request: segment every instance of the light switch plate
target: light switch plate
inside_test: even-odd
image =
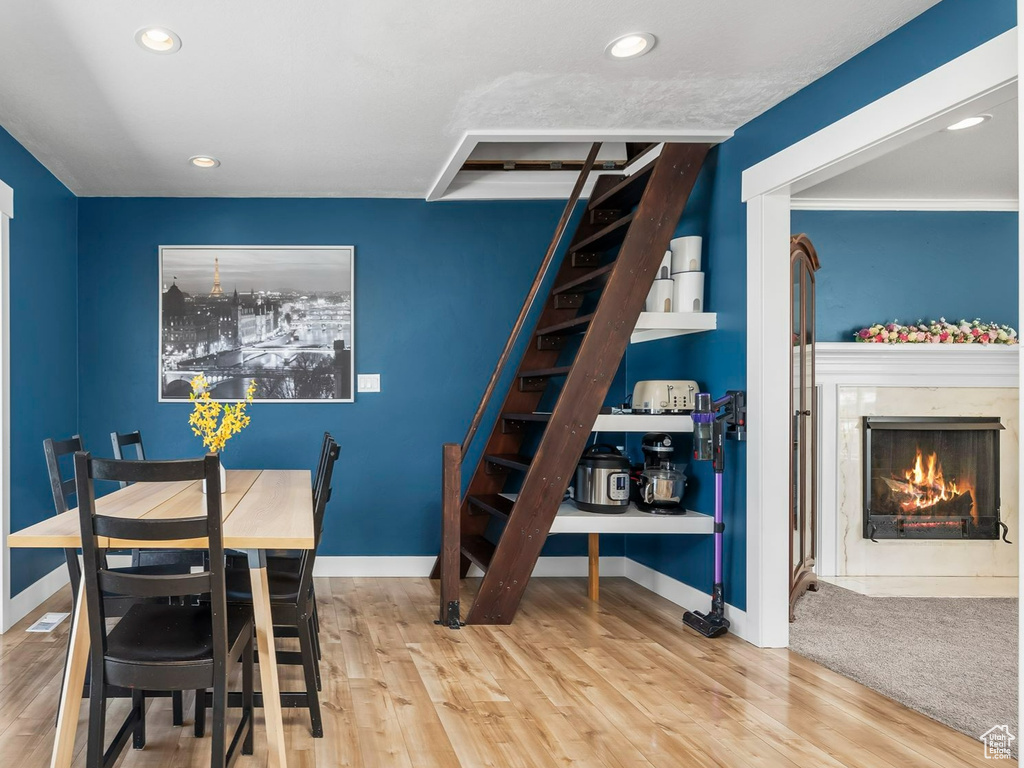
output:
[[[358,374],[357,379],[357,392],[381,392],[380,374]]]

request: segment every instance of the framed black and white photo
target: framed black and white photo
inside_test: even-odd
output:
[[[211,396],[220,401],[242,400],[250,384],[255,383],[254,400],[269,402],[352,402],[354,389],[353,359],[354,252],[353,246],[160,246],[160,266],[160,401],[188,400],[193,377],[202,373],[210,384]]]

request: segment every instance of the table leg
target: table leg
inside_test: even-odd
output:
[[[248,555],[253,602],[264,716],[267,734],[269,757],[268,768],[286,768],[287,762],[284,739],[283,718],[273,630],[265,552],[261,550],[248,550]]]
[[[64,672],[63,688],[59,707],[57,724],[51,763],[51,768],[70,768],[74,755],[74,744],[81,705],[84,682],[90,654],[90,642],[85,594],[86,590],[84,583],[80,582],[69,642],[70,647]]]
[[[589,564],[588,575],[588,590],[589,598],[596,603],[599,599],[599,533],[589,533],[588,538],[588,548]]]

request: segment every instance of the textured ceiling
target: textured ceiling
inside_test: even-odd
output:
[[[988,111],[992,119],[973,128],[957,131],[941,130],[798,194],[796,199],[857,201],[902,200],[925,201],[983,201],[1012,203],[1018,199],[1018,101],[1014,99]]]
[[[525,0],[509,3],[450,0],[443,2],[302,0],[146,0],[23,0],[5,4],[0,34],[0,123],[78,195],[424,196],[465,131],[481,129],[610,128],[734,129],[935,4],[936,0],[774,0],[656,0],[628,3],[609,0]],[[632,61],[610,61],[602,52],[612,38],[637,30],[654,32],[659,42],[649,54]],[[136,29],[152,25],[168,26],[182,38],[182,49],[172,56],[147,53],[133,41]],[[221,159],[222,167],[204,172],[187,166],[187,157],[207,153]]]

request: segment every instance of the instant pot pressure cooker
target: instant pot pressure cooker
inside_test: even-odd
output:
[[[630,482],[629,477],[630,464],[627,458],[613,446],[605,444],[595,444],[586,450],[577,467],[575,489],[575,503],[578,508],[585,511],[601,513],[621,513],[626,511],[629,505]]]

